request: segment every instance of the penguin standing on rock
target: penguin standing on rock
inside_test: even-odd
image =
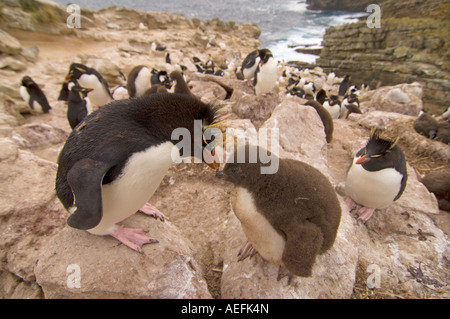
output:
[[[144,95],[147,90],[151,88],[151,72],[146,66],[142,65],[138,65],[131,70],[128,76],[127,84],[127,88],[128,92],[130,98],[138,97]]]
[[[77,80],[80,86],[93,89],[88,95],[88,97],[94,107],[99,107],[104,105],[112,101],[113,97],[109,89],[108,83],[106,81],[99,72],[94,69],[78,63],[72,63],[69,69],[69,72],[65,79],[73,82]]]
[[[238,148],[225,164],[223,171],[217,171],[216,176],[231,182],[237,187],[232,198],[233,211],[240,221],[248,242],[239,253],[239,261],[258,252],[264,260],[279,265],[278,281],[286,275],[289,283],[293,275],[308,277],[312,276],[312,270],[317,255],[321,254],[333,247],[341,217],[341,209],[339,201],[333,187],[327,178],[318,170],[308,164],[290,159],[279,159],[278,171],[273,174],[262,174],[261,169],[265,166],[259,158],[256,162],[249,161],[249,154],[260,154],[261,150],[258,146],[248,145]],[[240,152],[245,154],[246,163],[238,163],[237,159]],[[272,159],[276,155],[270,154]]]
[[[71,88],[69,92],[68,100],[68,104],[67,117],[70,125],[73,130],[91,111],[92,113],[92,109],[89,105],[89,99],[87,99],[87,94],[93,90],[90,88],[85,88],[81,87],[78,83],[70,83]]]
[[[194,156],[201,156],[215,168],[218,166],[212,154],[215,150],[206,148],[206,140],[195,136],[204,132],[208,127],[217,126],[217,110],[189,96],[178,94],[152,94],[133,99],[115,101],[95,111],[86,117],[83,122],[74,129],[68,138],[59,156],[56,180],[56,194],[66,209],[72,212],[67,222],[69,226],[89,232],[96,235],[111,235],[130,248],[140,252],[143,244],[157,241],[146,236],[142,229],[129,229],[116,224],[138,211],[163,219],[165,218],[158,210],[146,202],[155,192],[173,161],[180,159],[179,143],[175,146],[171,139],[174,128],[186,128],[190,133],[190,140],[186,141],[191,146]],[[183,156],[192,156],[186,153],[183,145]]]
[[[252,87],[252,81],[254,77],[255,73],[256,70],[261,59],[259,50],[255,50],[248,54],[242,63],[241,68],[244,78],[248,81],[248,85]]]
[[[258,64],[257,68],[254,75],[254,83],[255,91],[256,95],[260,95],[264,96],[268,93],[272,91],[276,85],[278,77],[278,72],[277,63],[273,57],[272,52],[268,49],[259,49],[261,59]]]
[[[407,180],[407,174],[406,161],[403,153],[399,146],[395,145],[398,139],[392,140],[382,138],[376,129],[372,129],[370,135],[367,145],[357,152],[347,173],[345,188],[347,196],[346,203],[350,210],[356,207],[356,203],[362,205],[358,212],[362,221],[367,221],[372,215],[375,209],[382,209],[386,208],[401,197],[406,186]]]
[[[21,81],[20,94],[23,99],[28,105],[31,109],[39,111],[44,113],[48,113],[51,108],[45,95],[36,82],[34,82],[30,76],[24,76]]]
[[[332,118],[333,119],[337,119],[340,117],[341,111],[341,102],[340,102],[338,97],[334,95],[331,95],[330,98],[324,101],[323,106],[330,114]]]
[[[339,96],[345,96],[350,86],[350,76],[346,74],[342,82],[340,83],[338,92]]]

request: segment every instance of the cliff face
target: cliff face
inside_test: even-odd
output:
[[[327,71],[334,71],[339,75],[350,74],[354,82],[360,84],[366,81],[372,88],[378,85],[389,85],[419,81],[424,86],[424,103],[427,109],[435,105],[442,106],[434,111],[439,111],[447,106],[450,95],[450,85],[449,81],[450,67],[448,35],[450,31],[450,24],[445,17],[448,15],[450,3],[437,3],[429,4],[435,11],[429,12],[430,16],[423,18],[391,18],[385,19],[384,13],[394,15],[395,7],[390,1],[382,9],[381,28],[368,28],[366,21],[327,28],[322,44],[323,49],[317,63]]]
[[[339,11],[343,11],[360,12],[364,11],[367,6],[372,3],[377,3],[373,0],[361,0],[357,1],[351,0],[307,0],[306,2],[308,5],[308,9],[313,10]]]

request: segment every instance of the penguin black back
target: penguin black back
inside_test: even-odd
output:
[[[103,179],[103,185],[113,181],[120,173],[130,154],[142,151],[153,145],[158,145],[167,141],[171,141],[171,134],[175,128],[187,128],[191,133],[191,138],[193,143],[194,120],[202,120],[205,126],[214,123],[216,118],[216,109],[190,96],[178,94],[161,93],[148,95],[133,99],[114,101],[95,111],[86,117],[82,124],[75,128],[68,138],[59,156],[56,183],[57,194],[63,204],[67,208],[71,206],[74,200],[72,192],[67,180],[67,172],[79,161],[86,158],[103,163],[109,163],[111,167]]]
[[[91,89],[81,87],[77,82],[71,88],[69,92],[68,99],[68,106],[67,117],[70,125],[73,130],[87,115],[88,113],[85,97],[86,98],[88,93]]]
[[[347,92],[350,86],[350,76],[346,74],[342,82],[340,83],[338,92],[339,96],[344,96]]]

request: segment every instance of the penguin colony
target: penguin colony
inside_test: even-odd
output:
[[[195,120],[201,120],[204,130],[222,123],[217,108],[201,102],[190,90],[184,74],[186,67],[180,64],[170,72],[152,69],[145,65],[137,65],[128,74],[126,87],[118,87],[111,93],[108,83],[97,70],[79,63],[72,63],[62,84],[58,99],[67,103],[67,117],[72,130],[59,156],[56,183],[56,193],[63,205],[71,214],[67,221],[70,226],[97,235],[110,235],[131,249],[142,253],[142,245],[159,241],[149,237],[143,229],[129,229],[119,225],[121,221],[138,211],[164,221],[164,214],[148,203],[175,158],[182,156],[171,141],[171,133],[176,128],[184,128],[193,133]],[[235,192],[231,199],[233,210],[240,222],[248,240],[238,254],[238,260],[243,260],[257,253],[264,259],[279,266],[278,281],[287,275],[289,283],[293,276],[312,276],[316,257],[332,248],[338,231],[341,215],[341,208],[334,189],[326,177],[315,168],[299,161],[279,159],[279,170],[274,174],[260,174],[260,168],[266,164],[258,160],[254,162],[249,161],[249,153],[259,146],[245,145],[246,163],[235,163],[236,152],[227,159],[223,170],[219,170],[215,151],[204,152],[210,140],[202,139],[200,155],[215,159],[210,166],[216,170],[216,177],[225,179],[235,185]],[[333,136],[333,120],[347,118],[350,113],[361,113],[359,106],[359,94],[369,89],[364,84],[359,88],[351,83],[351,78],[347,75],[341,80],[333,73],[313,79],[311,70],[285,66],[281,77],[278,76],[279,66],[269,49],[259,49],[249,53],[235,71],[236,77],[254,88],[255,95],[264,96],[271,94],[278,85],[285,85],[287,94],[308,100],[305,104],[314,108],[323,122],[327,142],[331,144]],[[406,160],[396,141],[385,138],[377,130],[372,130],[366,146],[356,153],[347,173],[346,186],[346,203],[350,211],[359,205],[359,219],[365,222],[371,217],[376,209],[384,209],[400,198],[406,186],[407,179]],[[51,108],[42,90],[28,75],[21,81],[20,94],[29,107],[38,112],[49,113]],[[448,122],[440,123],[421,114],[414,125],[415,131],[448,144]],[[212,60],[203,62],[196,56],[191,59],[198,72],[223,77],[228,71],[218,68]],[[119,91],[127,95],[126,99],[113,99]],[[326,90],[327,86],[336,86],[336,95]],[[164,58],[167,65],[173,64],[168,52]],[[444,197],[448,199],[448,189],[444,190]],[[199,147],[192,139],[192,148]]]

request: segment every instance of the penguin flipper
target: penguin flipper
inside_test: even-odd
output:
[[[282,258],[285,267],[295,275],[306,277],[310,277],[312,274],[312,270],[316,257],[320,252],[323,241],[323,235],[319,227],[311,223],[307,223],[298,226],[290,232],[292,234],[291,239],[288,234]]]
[[[67,179],[68,183],[71,188],[75,198],[75,204],[77,209],[68,219],[67,223],[71,227],[84,230],[92,228],[98,225],[102,218],[102,181],[104,176],[111,167],[110,163],[97,161],[87,158],[85,158],[77,162],[69,171],[67,175]]]

